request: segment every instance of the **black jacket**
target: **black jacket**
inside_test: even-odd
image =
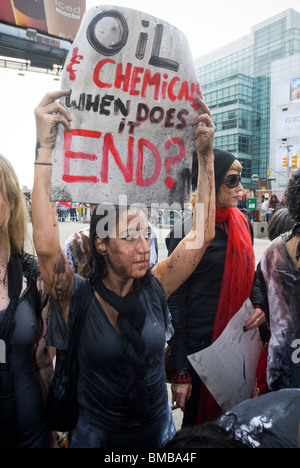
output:
[[[168,303],[172,317],[172,321],[175,333],[169,343],[171,350],[168,358],[167,367],[173,372],[188,371],[191,367],[186,355],[202,350],[211,345],[215,318],[218,307],[219,297],[222,282],[227,246],[227,235],[221,227],[216,222],[216,233],[215,237],[208,247],[194,272],[182,286],[170,296]],[[181,224],[175,226],[166,239],[166,243],[169,254],[176,248],[182,237],[192,229],[192,215],[188,215]],[[254,304],[260,304],[264,309],[264,301],[261,292],[259,282],[255,276],[250,300]],[[253,232],[251,224],[249,224],[253,243]]]

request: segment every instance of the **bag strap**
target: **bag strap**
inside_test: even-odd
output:
[[[68,353],[72,353],[78,350],[79,346],[79,341],[84,318],[92,300],[94,296],[93,290],[89,281],[85,280],[84,282],[84,286],[81,287],[79,291],[80,294],[76,294],[76,295],[73,299],[76,303],[76,307],[78,311],[74,316],[73,320],[70,324],[70,332],[71,330],[68,346]]]

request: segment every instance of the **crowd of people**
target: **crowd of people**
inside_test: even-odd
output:
[[[208,107],[198,99],[199,113],[191,128],[198,164],[196,189],[190,199],[192,210],[171,230],[167,239],[168,257],[160,262],[158,258],[157,243],[146,213],[139,207],[111,210],[108,204],[100,213],[93,207],[90,226],[69,239],[64,250],[60,246],[56,204],[49,200],[52,157],[59,125],[69,132],[71,120],[67,110],[58,100],[69,91],[58,91],[47,94],[36,109],[37,143],[32,209],[33,240],[37,258],[28,254],[27,212],[14,169],[4,156],[0,156],[0,303],[0,447],[57,448],[59,428],[50,426],[44,408],[63,351],[68,351],[80,320],[79,338],[72,359],[77,363],[75,377],[77,393],[78,416],[67,434],[67,448],[132,448],[271,447],[297,447],[299,442],[300,404],[300,317],[300,170],[289,181],[285,194],[285,208],[274,213],[269,222],[268,231],[271,242],[257,267],[254,258],[252,224],[239,207],[242,165],[233,154],[213,147],[215,127]],[[243,324],[244,332],[258,329],[265,348],[257,369],[256,395],[224,413],[191,365],[188,356],[209,346],[218,339],[229,322],[249,297],[253,306],[252,316]],[[184,411],[182,429],[176,433],[170,402]],[[166,371],[171,381],[172,403],[167,400]],[[96,226],[105,218],[107,229],[100,237]],[[204,223],[199,223],[197,205],[204,204]],[[170,350],[165,360],[166,342]],[[199,241],[204,227],[204,242]]]

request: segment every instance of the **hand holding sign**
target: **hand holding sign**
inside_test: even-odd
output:
[[[57,101],[61,97],[69,95],[70,91],[55,91],[57,92],[48,93],[43,99],[35,111],[36,120],[37,148],[47,148],[52,150],[55,146],[58,128],[58,124],[61,123],[66,131],[70,131],[70,123],[72,119],[64,106]]]

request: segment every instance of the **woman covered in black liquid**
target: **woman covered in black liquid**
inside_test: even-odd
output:
[[[35,169],[32,211],[34,240],[43,279],[61,317],[66,325],[72,323],[72,316],[78,313],[76,299],[87,286],[92,290],[92,301],[85,316],[80,338],[78,384],[79,421],[69,436],[69,448],[88,447],[92,448],[107,447],[161,447],[173,436],[175,431],[165,383],[164,356],[166,333],[171,328],[166,299],[191,273],[201,258],[207,246],[214,236],[214,191],[213,137],[215,128],[208,108],[199,100],[199,115],[193,123],[197,126],[193,136],[199,162],[199,187],[195,202],[204,204],[204,243],[200,243],[196,215],[190,232],[182,241],[172,256],[154,266],[149,274],[150,245],[148,235],[149,226],[147,218],[140,208],[132,207],[118,210],[100,205],[94,210],[90,233],[92,255],[89,281],[73,273],[59,243],[59,235],[55,204],[49,201],[52,150],[55,144],[58,124],[62,124],[66,131],[70,130],[70,118],[66,108],[56,101],[69,92],[59,91],[47,95],[36,109],[38,152]]]

